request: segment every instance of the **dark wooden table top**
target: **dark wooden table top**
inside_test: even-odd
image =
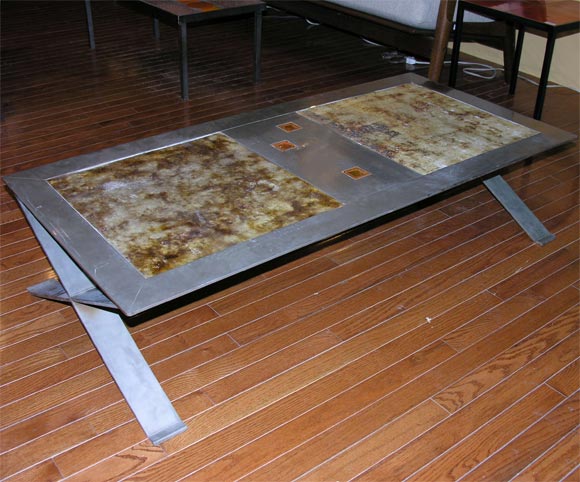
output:
[[[534,22],[541,24],[547,24],[551,26],[561,26],[579,22],[580,18],[580,3],[574,0],[490,0],[465,0],[467,3],[515,16]]]
[[[228,15],[253,11],[265,8],[265,3],[260,0],[213,0],[209,1],[201,0],[141,0],[141,2],[167,13],[181,18],[194,17],[219,16],[223,13]]]

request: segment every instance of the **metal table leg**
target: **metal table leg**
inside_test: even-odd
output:
[[[458,5],[455,29],[451,62],[450,68],[449,79],[448,85],[455,88],[458,67],[460,48],[462,31],[463,27],[464,11],[463,3],[459,1]]]
[[[180,73],[181,89],[181,93],[183,100],[189,100],[188,64],[187,39],[187,23],[184,22],[179,24],[179,40],[180,62]]]
[[[261,43],[262,21],[262,10],[257,10],[254,15],[254,81],[257,82],[260,80],[261,72]]]
[[[158,40],[160,39],[159,20],[159,19],[155,14],[153,17],[153,27],[154,37]]]
[[[84,298],[85,293],[95,289],[93,284],[23,204],[22,209],[68,295],[74,308],[106,366],[146,434],[154,444],[158,444],[183,431],[187,428],[178,415],[131,336],[120,316],[113,312],[81,303],[75,300]]]
[[[89,38],[89,43],[91,50],[96,48],[94,37],[94,32],[92,15],[92,11],[91,0],[85,0],[85,7],[87,22],[87,26]]]
[[[548,231],[538,218],[534,214],[501,176],[497,175],[495,177],[485,180],[484,184],[520,226],[530,237],[533,241],[542,246],[555,239],[554,235]]]
[[[548,78],[553,54],[556,39],[556,35],[552,29],[548,33],[546,46],[538,93],[533,116],[537,120],[541,119],[544,101],[548,82]]]
[[[517,82],[522,50],[525,33],[525,25],[520,25],[519,29],[514,59],[513,63],[511,76],[509,90],[509,94],[513,95],[515,92]]]

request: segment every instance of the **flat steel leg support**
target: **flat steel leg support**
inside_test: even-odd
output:
[[[178,25],[179,33],[180,69],[180,73],[181,95],[183,100],[189,100],[189,91],[188,68],[188,56],[187,33],[187,23],[181,23]]]
[[[253,61],[254,65],[254,82],[258,82],[261,77],[261,47],[262,25],[262,11],[256,11],[254,15],[254,57]]]
[[[143,429],[152,442],[157,445],[182,432],[186,429],[186,425],[182,422],[149,366],[139,350],[121,318],[117,314],[94,307],[74,302],[73,306],[104,362]]]
[[[502,177],[498,175],[484,181],[484,184],[487,188],[502,205],[520,226],[530,237],[533,241],[542,246],[555,239],[554,234],[550,233],[537,217],[533,213]]]
[[[116,383],[146,434],[154,444],[158,444],[185,430],[186,426],[178,415],[140,351],[119,315],[113,312],[74,301],[88,291],[96,289],[93,284],[23,204],[22,209],[69,297],[73,306],[96,348]]]
[[[94,36],[94,30],[92,14],[92,9],[91,0],[85,0],[85,9],[87,24],[87,28],[89,40],[89,44],[90,48],[94,50],[96,47]]]

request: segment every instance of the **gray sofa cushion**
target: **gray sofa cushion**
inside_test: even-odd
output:
[[[420,29],[435,30],[440,0],[326,0],[329,2],[372,15],[390,20],[405,25]],[[489,19],[466,11],[464,19],[467,22],[487,22],[492,21]]]

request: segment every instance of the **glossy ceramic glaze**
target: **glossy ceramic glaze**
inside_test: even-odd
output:
[[[346,137],[421,174],[428,174],[519,140],[533,136],[538,132],[523,126],[509,121],[447,96],[418,85],[408,83],[388,89],[370,93],[307,109],[300,112],[305,117],[331,127]]]
[[[93,227],[147,278],[248,240],[331,209],[339,207],[340,203],[301,179],[252,152],[226,135],[219,133],[184,144],[155,151],[53,179],[49,182]]]

